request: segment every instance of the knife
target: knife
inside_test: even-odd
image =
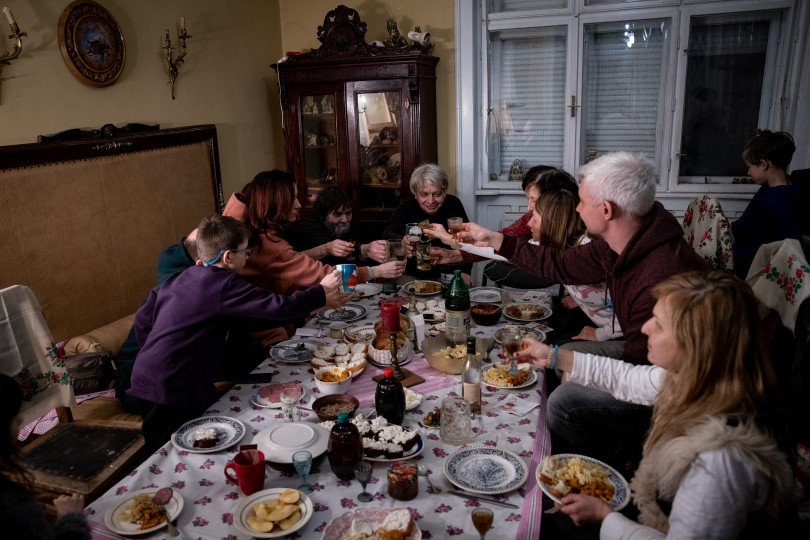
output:
[[[516,504],[502,502],[492,498],[476,495],[474,495],[454,490],[448,490],[448,492],[457,496],[471,500],[480,502],[484,502],[505,507],[517,509],[520,508]]]

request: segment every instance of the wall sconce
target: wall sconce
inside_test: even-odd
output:
[[[4,7],[2,10],[6,17],[10,26],[12,32],[8,39],[15,39],[16,41],[14,49],[12,52],[5,56],[0,57],[0,63],[10,64],[10,60],[16,59],[20,55],[22,48],[22,37],[27,36],[27,32],[21,32],[15,20],[11,11],[8,7]]]
[[[177,38],[180,43],[179,48],[179,54],[173,59],[173,49],[169,29],[166,29],[165,40],[165,45],[167,66],[169,70],[172,96],[173,101],[175,98],[175,82],[179,74],[178,65],[184,62],[184,58],[187,54],[186,41],[193,36],[188,35],[185,25],[185,18],[180,16],[179,23],[179,32]]]

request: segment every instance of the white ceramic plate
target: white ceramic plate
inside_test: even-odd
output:
[[[564,463],[575,457],[580,459],[586,462],[600,467],[608,471],[610,483],[614,485],[615,491],[613,499],[608,505],[612,510],[618,511],[624,508],[629,502],[629,492],[627,482],[621,474],[612,467],[605,463],[590,457],[577,454],[558,454],[554,456],[563,463]],[[535,471],[537,482],[543,492],[547,496],[558,504],[562,504],[559,498],[551,494],[550,486],[540,480],[542,465],[542,461]]]
[[[318,318],[325,321],[338,321],[349,322],[361,319],[366,316],[367,311],[365,307],[357,304],[345,304],[342,312],[335,309],[329,309],[318,312]]]
[[[330,431],[315,423],[302,421],[291,423],[277,423],[261,431],[254,439],[259,448],[264,454],[267,461],[284,464],[292,464],[292,454],[300,450],[308,450],[314,458],[326,453]]]
[[[493,388],[511,390],[524,388],[529,387],[533,385],[537,382],[538,378],[537,373],[533,368],[530,368],[529,378],[526,382],[520,385],[514,386],[500,386],[491,384],[486,382],[482,373],[481,383],[485,386]],[[488,369],[498,369],[493,366]]]
[[[528,469],[522,458],[513,452],[496,448],[476,446],[459,450],[447,458],[444,463],[444,472],[449,481],[458,487],[473,493],[486,494],[501,494],[510,492],[522,486],[528,478]]]
[[[529,302],[508,304],[503,310],[503,315],[508,319],[520,322],[532,322],[546,319],[552,315],[552,310],[542,304]],[[514,315],[515,310],[531,310],[537,313],[535,316],[524,316],[524,314]],[[511,309],[513,314],[509,314]]]
[[[264,533],[251,529],[247,524],[247,518],[257,517],[253,509],[253,504],[267,500],[275,499],[288,488],[273,488],[257,492],[243,499],[237,507],[233,515],[233,523],[240,531],[254,538],[273,538],[285,536],[304,527],[312,517],[314,512],[314,507],[311,499],[305,493],[300,493],[300,498],[298,504],[301,514],[301,518],[298,522],[288,529],[282,530],[276,528],[272,531]]]
[[[205,416],[183,424],[172,436],[171,440],[176,449],[193,453],[211,453],[226,449],[236,444],[244,437],[246,430],[245,426],[240,420],[225,416]],[[209,448],[197,448],[193,446],[196,430],[214,428],[220,441],[214,446]]]
[[[425,293],[419,293],[414,291],[415,296],[420,297],[427,297],[436,295],[441,294],[441,283],[436,281],[426,280],[419,280],[426,284],[430,283],[434,284],[437,289],[435,292]],[[407,296],[411,291],[414,281],[410,281],[402,285],[401,292]]]
[[[128,493],[126,498],[123,499],[113,507],[109,508],[104,517],[104,522],[107,527],[114,532],[123,535],[140,535],[149,533],[160,529],[167,526],[166,520],[156,526],[141,530],[139,529],[139,525],[126,522],[121,520],[120,516],[131,503],[135,496],[141,494],[146,494],[152,496],[161,488],[154,487]],[[173,521],[178,517],[184,506],[184,501],[182,496],[177,490],[173,490],[172,499],[165,506],[169,518]]]
[[[385,508],[359,508],[352,511],[346,512],[331,521],[326,527],[323,534],[323,540],[340,540],[348,530],[355,519],[371,524],[373,531],[380,527],[386,516],[393,509]],[[421,540],[422,534],[418,525],[414,523],[411,533],[407,540]]]
[[[294,339],[276,344],[271,347],[269,353],[271,358],[278,361],[291,364],[307,363],[312,359],[313,354],[320,342],[312,338],[308,339]]]
[[[374,339],[376,335],[373,323],[368,323],[352,328],[347,328],[344,333],[346,340],[353,343],[364,342],[368,342]]]
[[[266,386],[255,389],[250,396],[250,401],[255,405],[264,408],[281,408],[281,401],[277,402],[272,402],[264,398],[259,395],[260,390]],[[302,387],[302,392],[297,403],[301,404],[306,401],[307,389],[302,384],[298,383]],[[270,383],[273,384],[284,384],[282,383]]]
[[[381,292],[383,287],[381,283],[362,283],[356,285],[355,288],[354,294],[352,298],[354,300],[371,297]]]
[[[477,287],[469,290],[470,300],[472,302],[479,303],[483,302],[492,303],[497,303],[502,302],[503,298],[502,294],[505,290],[493,287]]]

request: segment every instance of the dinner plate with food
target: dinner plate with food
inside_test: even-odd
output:
[[[510,369],[510,363],[498,363],[483,372],[483,378],[482,382],[487,386],[503,389],[516,389],[525,388],[534,385],[539,378],[531,363],[520,363],[516,365],[520,371],[520,375],[510,375],[506,372]]]
[[[305,494],[295,489],[277,488],[272,488],[257,492],[243,499],[237,507],[233,515],[233,523],[241,532],[256,538],[273,538],[286,536],[304,527],[312,517],[314,512],[314,506],[311,499]]]
[[[357,414],[349,420],[358,428],[363,444],[365,459],[376,462],[387,462],[411,458],[420,454],[424,448],[419,429],[413,429],[390,423],[382,416],[378,416],[371,420],[366,419],[363,415]],[[330,420],[319,423],[319,426],[330,432],[336,422]]]
[[[541,342],[545,342],[546,338],[546,334],[541,330],[534,328],[529,329],[521,327],[521,331],[524,337],[528,337],[533,338]],[[498,343],[502,345],[502,327],[494,335],[495,339]]]
[[[286,389],[292,389],[298,393],[298,401],[304,400],[308,390],[299,383],[291,381],[286,383],[272,383],[256,389],[252,393],[250,397],[250,402],[259,407],[266,408],[281,408],[281,394]]]
[[[412,291],[417,296],[430,296],[442,293],[441,292],[441,283],[436,281],[424,280],[415,280],[404,284],[401,288],[401,292],[407,295]]]
[[[476,287],[470,289],[469,292],[470,301],[476,303],[493,303],[502,302],[505,290],[493,287]]]
[[[325,321],[338,321],[349,322],[361,319],[366,316],[367,311],[365,307],[357,304],[345,304],[342,308],[328,309],[322,310],[318,312],[318,319]]]
[[[236,444],[244,437],[246,430],[244,423],[237,419],[225,416],[213,415],[192,420],[184,424],[172,435],[171,440],[174,446],[179,450],[191,453],[211,453],[226,449]]]
[[[383,287],[382,283],[375,283],[361,283],[356,285],[354,293],[352,297],[353,300],[357,300],[371,297],[381,292]]]
[[[323,343],[316,348],[314,355],[310,362],[311,367],[317,371],[318,370],[329,367],[337,367],[344,368],[350,371],[352,377],[359,375],[365,368],[367,364],[366,355],[368,351],[368,344],[364,342],[359,342],[355,343]]]
[[[410,512],[407,508],[392,509],[388,508],[357,508],[357,509],[343,513],[331,521],[326,527],[323,534],[323,540],[341,540],[345,538],[400,538],[404,540],[419,540],[423,537],[420,528],[413,522]]]
[[[376,336],[376,332],[374,327],[374,323],[366,323],[359,326],[347,328],[344,332],[344,336],[347,341],[354,343],[358,343],[362,342],[367,343],[373,340]]]
[[[166,518],[159,513],[153,501],[154,496],[161,489],[154,487],[139,490],[134,492],[128,493],[126,497],[115,505],[108,509],[104,517],[104,523],[109,529],[118,534],[125,535],[141,535],[156,531],[167,526]],[[161,488],[172,492],[168,503],[164,505],[167,514],[172,521],[178,517],[184,506],[184,500],[180,493],[170,488]]]
[[[577,454],[559,454],[545,457],[543,461],[536,469],[536,477],[542,491],[556,503],[561,504],[561,498],[570,493],[579,493],[594,496],[606,503],[613,511],[618,511],[624,508],[629,502],[629,491],[627,481],[619,472],[609,465],[593,458]]]
[[[444,473],[448,480],[456,486],[473,493],[484,494],[501,494],[510,492],[522,486],[528,478],[528,470],[526,464],[519,455],[508,450],[483,446],[475,446],[460,449],[446,459],[444,463]]]
[[[278,361],[292,364],[305,363],[311,360],[314,352],[319,345],[319,341],[312,339],[293,339],[273,345],[270,349],[270,357]]]
[[[546,319],[552,315],[552,310],[542,304],[536,303],[522,302],[524,303],[514,303],[507,306],[503,311],[503,315],[510,320],[521,322],[532,322]]]

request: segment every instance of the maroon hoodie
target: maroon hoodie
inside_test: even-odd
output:
[[[647,364],[647,339],[640,329],[651,316],[655,300],[651,293],[653,287],[671,276],[693,270],[709,270],[708,266],[683,239],[683,230],[677,221],[658,201],[653,207],[643,219],[641,226],[620,255],[614,252],[604,240],[596,239],[589,243],[562,251],[534,245],[513,237],[505,236],[499,253],[524,270],[559,283],[582,285],[606,281],[614,307],[614,314],[625,336],[625,342],[622,359],[633,364]]]

